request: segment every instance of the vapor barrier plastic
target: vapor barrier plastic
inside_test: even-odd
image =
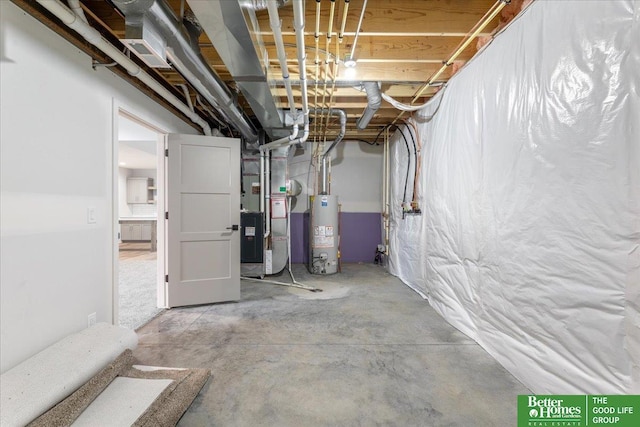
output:
[[[640,2],[611,0],[601,1],[547,1],[537,0],[453,79],[428,105],[415,116],[422,145],[418,198],[423,215],[402,215],[401,206],[408,152],[398,132],[393,139],[392,207],[390,271],[429,299],[430,304],[456,327],[480,343],[494,357],[535,393],[587,393],[594,394],[639,393],[640,385]],[[412,179],[410,175],[406,199],[411,200]]]

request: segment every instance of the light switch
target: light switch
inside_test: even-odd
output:
[[[95,224],[96,222],[96,208],[94,207],[88,207],[87,210],[87,223],[90,224]]]

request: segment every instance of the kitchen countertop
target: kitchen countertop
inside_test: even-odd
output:
[[[120,216],[119,221],[157,221],[157,217],[152,217],[138,216],[132,217],[134,216],[130,217],[121,217]]]

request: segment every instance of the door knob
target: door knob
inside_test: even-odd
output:
[[[233,225],[230,227],[226,227],[226,229],[235,231],[239,230],[239,226],[237,225]]]

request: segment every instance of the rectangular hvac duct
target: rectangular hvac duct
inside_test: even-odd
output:
[[[273,139],[281,138],[290,134],[290,129],[284,127],[279,111],[270,88],[265,70],[266,66],[259,56],[258,51],[254,43],[256,40],[249,28],[247,21],[253,21],[252,26],[256,25],[255,12],[249,9],[243,9],[238,1],[218,0],[207,1],[195,0],[187,0],[189,5],[237,84],[250,105],[256,117],[269,136]]]
[[[131,51],[150,67],[155,68],[171,68],[166,59],[166,41],[162,36],[153,26],[145,16],[142,20],[142,25],[126,25],[125,36],[127,38],[121,40]]]

